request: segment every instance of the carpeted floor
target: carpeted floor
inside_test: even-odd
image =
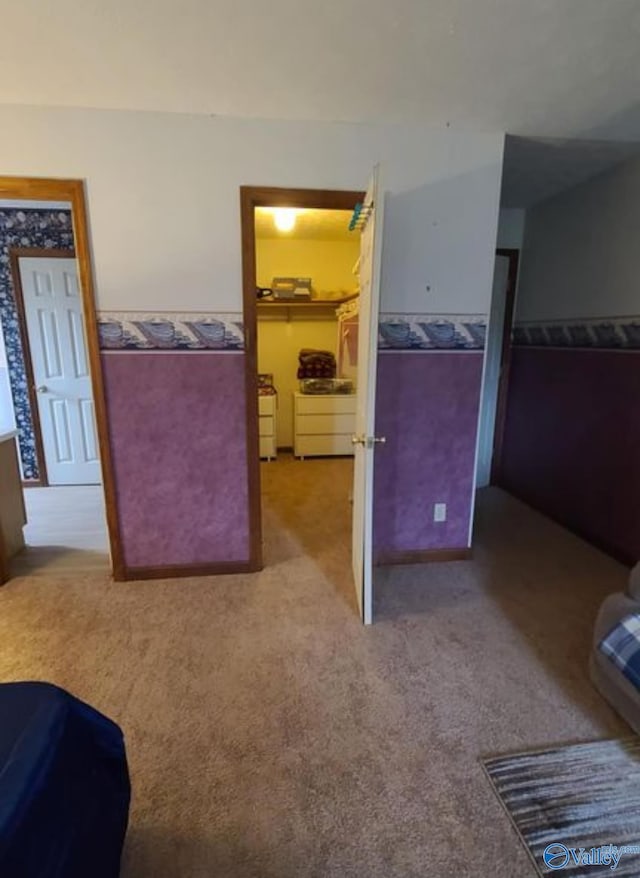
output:
[[[629,733],[589,685],[586,668],[592,622],[603,596],[624,586],[625,569],[499,491],[481,491],[474,561],[377,571],[376,624],[365,630],[356,618],[349,576],[349,461],[295,461],[284,459],[264,466],[267,568],[258,575],[114,585],[100,574],[16,578],[0,591],[0,680],[47,679],[66,687],[116,719],[126,731],[134,798],[122,878],[350,878],[531,876],[533,868],[483,773],[478,757]]]

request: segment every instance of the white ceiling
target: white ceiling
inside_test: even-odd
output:
[[[294,229],[290,232],[281,232],[276,229],[274,221],[273,208],[255,208],[255,230],[257,239],[273,238],[286,239],[318,240],[348,243],[359,243],[359,233],[349,231],[349,225],[353,211],[317,209],[299,209],[296,214],[296,221]]]
[[[166,111],[260,117],[387,122],[412,121],[562,137],[590,136],[640,139],[640,2],[636,0],[324,0],[318,3],[289,0],[73,0],[3,2],[2,23],[5,37],[0,55],[0,102]]]

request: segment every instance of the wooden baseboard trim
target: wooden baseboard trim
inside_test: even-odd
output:
[[[375,557],[375,566],[385,566],[419,564],[437,562],[446,562],[472,559],[472,550],[469,546],[463,548],[399,551],[383,552]]]
[[[41,479],[36,479],[23,481],[21,482],[23,489],[33,488],[40,487],[48,487],[48,483],[47,483]]]
[[[222,562],[213,564],[197,565],[188,565],[136,567],[125,567],[120,571],[114,572],[114,580],[119,581],[137,581],[158,579],[193,578],[258,572],[262,567],[251,561],[245,562]]]
[[[533,500],[501,480],[497,480],[491,484],[504,491],[547,518],[600,551],[608,555],[625,566],[633,567],[639,559],[593,534],[576,526],[567,520],[549,511],[544,505]]]

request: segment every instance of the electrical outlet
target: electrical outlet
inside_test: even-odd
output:
[[[434,522],[441,523],[446,521],[447,515],[447,504],[443,502],[434,504],[434,513],[433,518]]]

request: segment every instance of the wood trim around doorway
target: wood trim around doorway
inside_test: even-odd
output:
[[[9,580],[9,569],[8,560],[6,556],[6,551],[5,540],[2,529],[0,527],[0,587]]]
[[[24,365],[27,381],[27,389],[34,433],[36,458],[40,478],[36,480],[22,481],[23,487],[45,487],[49,485],[39,412],[35,388],[35,383],[30,344],[27,326],[21,275],[20,276],[19,260],[24,257],[47,258],[70,258],[75,259],[75,250],[16,247],[9,250],[10,267],[15,304],[17,313]]]
[[[508,389],[510,374],[512,351],[512,334],[520,251],[516,249],[498,248],[495,256],[502,256],[509,259],[503,328],[498,393],[497,401],[492,458],[490,476],[490,485],[499,484],[503,450],[504,435],[507,411]]]
[[[243,294],[243,316],[245,339],[245,376],[247,460],[250,539],[250,568],[255,571],[262,568],[262,533],[260,471],[258,429],[257,330],[255,207],[287,207],[305,209],[351,210],[364,199],[365,193],[361,191],[298,189],[266,187],[241,186],[240,193]]]
[[[469,560],[473,557],[473,550],[469,547],[462,547],[458,548],[421,550],[404,550],[383,552],[374,558],[374,567],[420,564],[438,562],[438,563]]]
[[[55,179],[0,176],[0,198],[13,200],[60,201],[69,202],[71,206],[75,256],[77,261],[87,341],[87,347],[95,411],[107,524],[110,545],[113,576],[116,581],[127,579],[117,512],[115,480],[109,440],[103,375],[100,354],[90,241],[89,236],[84,181],[77,179]],[[0,570],[8,574],[8,560],[4,555],[4,546],[0,542]],[[40,255],[44,252],[39,250],[36,255]]]

